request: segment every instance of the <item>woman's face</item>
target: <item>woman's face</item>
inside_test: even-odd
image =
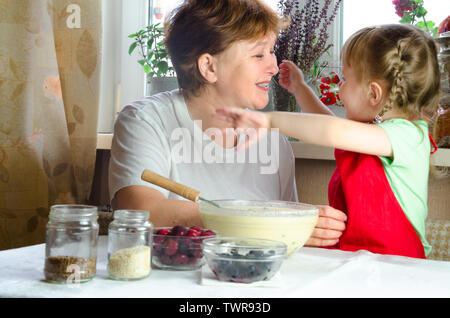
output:
[[[268,103],[268,98],[269,84],[272,77],[278,73],[277,61],[273,51],[275,43],[275,34],[272,32],[255,40],[247,40],[234,43],[225,51],[215,56],[217,72],[217,80],[214,84],[220,103],[225,106],[254,109],[263,109]]]

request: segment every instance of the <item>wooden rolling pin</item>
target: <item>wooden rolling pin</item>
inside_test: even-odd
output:
[[[220,207],[215,203],[200,197],[200,192],[185,185],[181,184],[169,179],[162,176],[150,170],[145,169],[141,175],[141,179],[177,194],[185,198],[194,202],[201,200],[213,205],[216,207]]]

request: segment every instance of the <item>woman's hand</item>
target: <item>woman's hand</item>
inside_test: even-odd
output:
[[[301,85],[305,83],[303,73],[294,63],[290,61],[284,60],[279,66],[279,84],[289,92],[295,95],[296,91],[298,90]]]
[[[332,246],[338,243],[340,237],[343,233],[346,227],[345,223],[347,219],[346,214],[339,210],[333,208],[329,206],[319,206],[319,217],[318,222],[311,236],[306,243],[305,246],[315,247],[319,247]]]
[[[238,144],[237,150],[246,149],[249,145],[258,141],[258,139],[265,135],[270,127],[270,114],[257,111],[252,111],[231,107],[225,107],[222,109],[218,109],[213,116],[216,119],[225,121],[231,124],[237,134],[245,134],[247,138],[244,144]],[[226,131],[227,128],[221,129]]]

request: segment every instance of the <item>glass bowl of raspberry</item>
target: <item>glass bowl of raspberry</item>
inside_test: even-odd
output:
[[[287,256],[287,246],[284,242],[262,239],[239,237],[217,237],[204,240],[203,245],[204,254],[208,265],[218,280],[222,281],[242,283],[251,283],[261,281],[270,280],[279,270],[284,260]]]
[[[203,256],[202,243],[204,239],[217,237],[217,233],[213,230],[205,229],[196,226],[188,227],[177,225],[172,227],[160,227],[154,228],[152,238],[152,267],[165,270],[195,270],[200,268],[204,265],[205,261]]]

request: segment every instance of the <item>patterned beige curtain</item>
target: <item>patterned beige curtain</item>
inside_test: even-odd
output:
[[[101,0],[0,0],[0,250],[41,243],[45,241],[45,228],[50,205],[57,203],[85,203],[89,196],[94,171],[96,148],[101,50]]]

